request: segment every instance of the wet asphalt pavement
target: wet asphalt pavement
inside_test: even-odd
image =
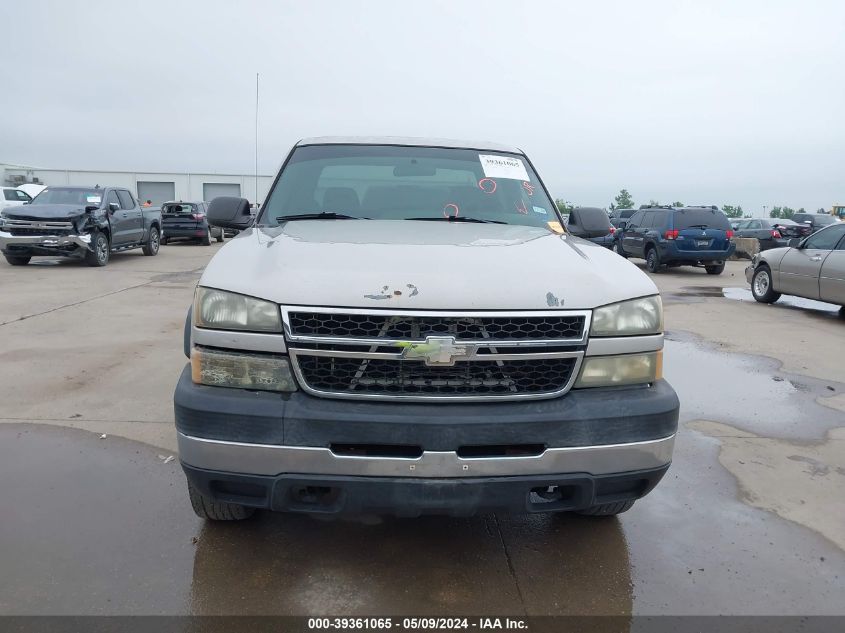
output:
[[[181,469],[159,438],[156,402],[135,416],[151,443],[85,430],[61,423],[33,403],[25,417],[24,402],[0,423],[0,510],[0,614],[571,614],[845,614],[845,523],[842,514],[845,503],[845,412],[818,399],[840,402],[845,386],[834,381],[784,373],[773,359],[725,353],[688,333],[669,331],[664,372],[683,402],[673,467],[654,492],[618,518],[542,515],[404,519],[361,517],[330,520],[264,513],[243,524],[202,523],[190,510]],[[88,413],[82,397],[63,413],[77,410],[91,429],[106,422]],[[23,379],[6,374],[2,396],[13,399]],[[117,412],[105,412],[120,431],[131,423]],[[158,280],[151,285],[159,295],[175,291]],[[17,373],[26,376],[26,359],[8,356],[19,363]],[[89,388],[88,383],[70,389],[67,397]],[[180,319],[154,324],[166,331]],[[170,392],[155,396],[167,402]]]

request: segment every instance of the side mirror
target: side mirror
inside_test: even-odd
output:
[[[248,228],[252,223],[254,218],[250,213],[250,203],[244,198],[226,196],[222,196],[213,199],[208,205],[207,216],[208,223],[212,226],[242,230]]]
[[[111,212],[115,212],[115,211],[119,210],[120,207],[118,203],[113,202],[108,204],[108,210]]]
[[[619,230],[623,230],[626,228],[627,224],[627,220],[620,220],[617,225],[617,229]]]

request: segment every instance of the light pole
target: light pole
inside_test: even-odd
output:
[[[763,205],[763,209],[764,213],[763,216],[764,218],[768,217],[766,212],[768,207],[766,206],[768,205]]]

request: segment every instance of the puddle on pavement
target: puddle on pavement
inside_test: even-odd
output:
[[[816,398],[827,398],[845,392],[845,384],[788,374],[778,370],[780,363],[772,359],[722,352],[700,342],[692,335],[673,332],[668,334],[664,354],[664,374],[680,396],[682,421],[702,419],[726,422],[767,437],[814,440],[821,439],[826,431],[843,423],[842,412],[829,407],[822,407],[815,402]]]
[[[687,427],[717,439],[720,444],[719,462],[737,478],[742,499],[749,504],[813,529],[827,538],[841,549],[845,550],[845,436],[845,427],[831,430],[824,440],[815,442],[778,440],[749,433],[723,423],[703,421],[690,422]]]
[[[810,310],[818,312],[828,312],[837,313],[841,310],[839,305],[788,295],[782,295],[780,299],[771,306],[780,307],[796,308],[804,310]],[[731,300],[748,301],[757,303],[749,289],[737,287],[722,288],[720,294]]]

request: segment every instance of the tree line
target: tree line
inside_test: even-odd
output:
[[[621,189],[609,206],[610,212],[619,209],[632,209],[636,208],[633,198],[627,189]],[[790,218],[796,213],[807,213],[803,207],[796,210],[787,206],[773,206],[768,217],[786,219]],[[741,205],[731,205],[727,204],[720,207],[724,214],[730,218],[753,217],[750,213],[746,214]],[[569,214],[576,205],[567,200],[557,198],[555,203],[561,213]],[[671,202],[672,207],[684,207],[683,203],[679,201]],[[653,199],[648,202],[648,206],[660,206],[659,202]],[[823,208],[818,208],[816,213],[826,215],[827,211]]]

